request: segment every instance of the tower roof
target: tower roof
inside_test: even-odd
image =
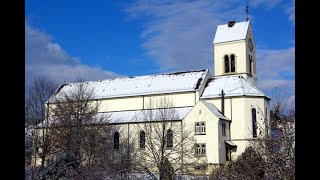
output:
[[[250,21],[245,21],[241,22],[236,22],[230,27],[229,28],[229,23],[227,24],[219,25],[217,28],[215,36],[213,43],[214,44],[225,42],[235,41],[240,40],[244,40],[246,37],[248,30]]]

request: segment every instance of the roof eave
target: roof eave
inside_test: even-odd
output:
[[[243,39],[232,40],[228,41],[219,41],[217,42],[213,41],[214,46],[216,44],[220,44],[233,42],[238,41],[243,41],[247,38],[243,38]]]
[[[234,95],[226,95],[223,97],[264,97],[268,99],[272,99],[270,97],[263,95],[256,95],[244,94],[246,95],[241,94],[238,94]],[[221,98],[221,96],[217,95],[210,95],[208,96],[204,96],[200,97],[200,99],[204,99],[217,98]]]

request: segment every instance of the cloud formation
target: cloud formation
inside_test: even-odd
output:
[[[257,49],[257,75],[258,77],[257,86],[262,90],[271,96],[275,93],[282,93],[285,99],[289,99],[290,104],[294,104],[295,100],[295,71],[294,73],[295,65],[295,47],[289,47],[291,48],[277,50],[271,49]]]
[[[213,67],[213,47],[212,43],[217,25],[218,25],[231,19],[240,20],[245,20],[245,14],[240,15],[239,12],[245,12],[244,7],[235,6],[235,3],[231,3],[232,1],[160,1],[150,1],[140,0],[133,4],[126,10],[130,17],[135,18],[141,16],[145,16],[147,21],[141,34],[141,36],[144,41],[142,45],[143,49],[145,49],[145,54],[155,60],[164,71],[199,69]]]
[[[254,7],[260,6],[264,7],[268,9],[270,9],[281,3],[284,0],[252,0],[251,2],[250,0],[250,5]]]
[[[292,0],[292,3],[288,5],[287,9],[286,10],[287,15],[288,13],[288,18],[290,22],[291,20],[291,24],[292,22],[294,26],[295,24],[295,0]]]
[[[27,86],[36,76],[45,76],[57,82],[57,83],[70,82],[74,81],[77,75],[83,75],[88,80],[106,79],[111,78],[118,77],[119,75],[112,72],[103,70],[99,67],[92,67],[87,65],[81,64],[79,58],[71,56],[57,43],[53,41],[51,36],[47,33],[39,30],[33,27],[26,21],[25,26],[25,80]]]
[[[126,10],[130,18],[138,18],[142,16],[147,19],[141,35],[143,41],[142,47],[145,51],[145,55],[156,61],[163,71],[172,71],[209,68],[211,74],[213,74],[213,47],[212,42],[215,34],[216,28],[219,24],[225,23],[229,20],[241,21],[245,20],[245,1],[236,0],[228,1],[171,1],[139,0],[129,6]],[[275,86],[284,88],[294,94],[294,71],[295,47],[285,49],[258,49],[257,54],[258,87],[265,91],[270,92]],[[269,9],[281,4],[282,0],[257,0],[249,2],[252,7],[264,7]]]

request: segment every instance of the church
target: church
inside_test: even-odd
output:
[[[99,113],[108,113],[110,117],[110,124],[117,127],[120,131],[112,132],[117,142],[127,140],[121,138],[124,134],[128,134],[139,142],[141,134],[133,127],[144,122],[139,117],[146,111],[153,109],[147,104],[152,100],[163,98],[169,99],[172,103],[172,107],[178,114],[177,118],[167,120],[186,125],[192,131],[192,135],[195,140],[195,154],[205,158],[209,169],[223,165],[229,161],[237,158],[253,140],[258,138],[260,134],[267,133],[270,116],[270,98],[256,87],[257,76],[256,64],[260,60],[256,60],[256,47],[250,21],[246,20],[241,22],[232,21],[218,26],[213,41],[214,60],[213,75],[209,74],[209,69],[193,70],[188,71],[110,79],[84,82],[94,88],[97,96],[95,100],[101,102]],[[62,93],[70,91],[76,83],[68,83],[60,86],[49,100]]]

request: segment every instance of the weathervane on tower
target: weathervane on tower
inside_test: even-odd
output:
[[[248,14],[249,13],[248,10],[248,0],[247,0],[246,9],[246,21],[250,20],[249,19]]]

